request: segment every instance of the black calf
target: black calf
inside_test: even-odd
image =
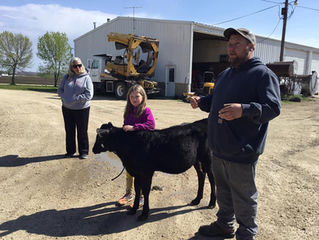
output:
[[[194,166],[198,176],[198,189],[196,198],[190,203],[193,205],[198,205],[203,196],[204,183],[207,172],[211,187],[211,193],[209,207],[215,207],[216,198],[215,195],[215,185],[211,167],[212,154],[208,146],[207,133],[207,118],[193,123],[171,127],[166,129],[151,131],[139,131],[125,132],[120,128],[115,127],[110,123],[102,125],[97,131],[97,135],[93,150],[95,154],[102,152],[108,151],[116,153],[121,160],[127,171],[135,178],[134,182],[135,188],[135,199],[133,208],[127,214],[135,214],[138,208],[141,188],[145,199],[144,205],[142,213],[137,220],[146,220],[149,213],[149,195],[151,187],[152,177],[155,171],[160,171],[173,174],[178,174],[183,172]]]

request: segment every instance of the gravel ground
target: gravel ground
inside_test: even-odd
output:
[[[206,208],[209,200],[209,183],[206,179],[204,200],[196,207],[186,205],[196,196],[197,182],[196,173],[193,168],[180,175],[171,175],[158,172],[153,179],[153,185],[162,189],[150,193],[150,218],[145,222],[136,222],[136,216],[127,216],[124,209],[115,207],[114,203],[125,191],[125,174],[121,175],[117,180],[111,181],[121,170],[121,164],[115,155],[105,153],[96,155],[90,152],[88,160],[81,160],[77,158],[66,159],[62,157],[65,152],[63,123],[60,100],[56,94],[26,91],[0,90],[1,101],[0,116],[0,152],[0,239],[7,239],[108,239],[139,239],[143,240],[156,239],[206,239],[195,234],[200,225],[208,224],[216,219],[217,207],[211,210]],[[308,102],[283,104],[282,115],[271,122],[265,153],[260,158],[257,169],[257,181],[259,192],[259,212],[258,216],[259,232],[256,239],[263,240],[291,239],[314,240],[319,239],[319,100],[317,97]],[[147,102],[154,114],[158,129],[193,121],[207,117],[207,113],[192,109],[188,104],[178,100],[151,99]],[[106,97],[98,96],[92,102],[89,129],[90,146],[94,145],[95,129],[103,123],[111,122],[116,126],[121,126],[125,102]]]

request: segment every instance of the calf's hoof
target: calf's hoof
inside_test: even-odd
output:
[[[200,203],[200,199],[195,198],[190,204],[190,205],[194,206],[199,204]]]
[[[132,215],[136,214],[137,210],[132,208],[127,211],[127,215]]]
[[[147,220],[148,216],[148,214],[140,214],[142,215],[138,216],[137,220],[139,221],[143,221]]]
[[[214,201],[215,202],[210,202],[208,206],[209,209],[212,209],[216,207],[216,202]]]

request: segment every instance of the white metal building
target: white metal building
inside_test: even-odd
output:
[[[222,35],[225,29],[190,21],[181,21],[139,18],[123,17],[118,17],[90,31],[79,37],[74,40],[75,51],[75,55],[81,58],[84,64],[95,55],[104,54],[114,55],[116,52],[113,42],[107,42],[107,36],[110,32],[125,33],[131,33],[159,39],[159,57],[155,74],[153,80],[165,83],[165,96],[171,97],[176,96],[181,96],[184,91],[191,91],[199,72],[206,70],[210,70],[218,73],[227,66],[227,54],[226,47],[227,43]],[[313,71],[319,72],[319,49],[294,43],[286,42],[285,44],[284,61],[296,60],[298,66],[296,74],[309,74]],[[271,39],[260,36],[256,36],[256,49],[254,54],[260,58],[264,63],[267,63],[279,61],[280,49],[280,40]]]

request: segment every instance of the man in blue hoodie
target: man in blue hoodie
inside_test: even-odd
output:
[[[224,31],[224,36],[228,41],[227,50],[231,66],[218,76],[214,89],[211,95],[204,97],[192,97],[190,106],[209,112],[208,131],[209,144],[213,152],[213,159],[212,166],[216,184],[217,200],[219,208],[216,221],[209,225],[201,226],[198,234],[214,237],[232,238],[236,235],[236,240],[254,240],[257,232],[256,218],[257,214],[257,191],[255,179],[257,160],[264,150],[269,121],[276,117],[280,114],[281,103],[280,98],[279,81],[275,74],[260,61],[257,57],[253,57],[256,41],[254,34],[248,30],[243,28],[237,29],[229,28]],[[235,218],[239,226],[235,232]]]

